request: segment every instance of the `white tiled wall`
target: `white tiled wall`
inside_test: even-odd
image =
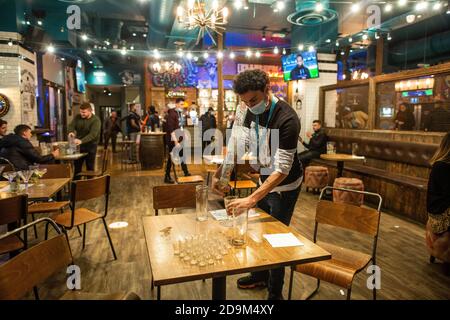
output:
[[[0,93],[4,94],[10,101],[11,106],[10,110],[3,119],[8,122],[9,132],[17,125],[23,123],[24,117],[23,117],[21,97],[20,86],[20,78],[21,70],[26,69],[30,71],[34,76],[34,77],[37,82],[37,76],[36,65],[28,62],[18,57],[0,57]],[[13,46],[9,46],[6,44],[0,44],[0,53],[15,53],[27,58],[35,62],[36,58],[35,54],[26,50],[15,44]],[[20,40],[20,35],[16,33],[0,32],[0,39],[12,39],[13,41]],[[35,126],[37,123],[37,112],[36,107],[31,114],[29,125]]]

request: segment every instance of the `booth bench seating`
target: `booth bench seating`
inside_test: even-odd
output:
[[[344,163],[344,176],[358,178],[362,180],[367,191],[381,194],[384,200],[383,209],[403,215],[418,222],[425,224],[427,220],[426,197],[428,178],[419,177],[419,175],[428,177],[430,165],[429,161],[437,149],[439,145],[429,144],[367,139],[348,137],[330,136],[328,140],[336,142],[337,153],[351,153],[353,142],[358,144],[357,155],[366,157],[365,163]],[[314,159],[312,165],[328,166],[332,182],[337,174],[336,163],[319,159]]]

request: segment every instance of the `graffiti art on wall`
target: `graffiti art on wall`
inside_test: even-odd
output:
[[[29,71],[27,69],[23,69],[21,72],[20,88],[22,109],[22,123],[32,126],[33,124],[33,114],[36,104],[35,92],[36,90],[35,82],[35,78],[33,74]]]

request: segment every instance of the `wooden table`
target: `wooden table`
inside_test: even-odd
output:
[[[61,155],[57,157],[55,157],[55,160],[58,161],[62,162],[65,161],[73,161],[78,160],[88,155],[86,154],[88,153],[77,153],[79,154],[65,155]]]
[[[69,183],[72,180],[68,178],[63,178],[59,179],[40,179],[38,183],[33,185],[28,188],[28,200],[37,201],[42,201],[47,200],[63,189],[65,185]],[[0,192],[0,198],[5,198],[10,197],[14,193],[6,192]],[[9,185],[7,181],[0,181],[0,189],[1,189]],[[38,185],[43,184],[42,187]]]
[[[266,213],[260,211],[260,216],[249,218],[247,244],[243,247],[234,247],[220,262],[202,267],[196,265],[192,266],[182,261],[179,257],[174,255],[173,242],[177,239],[198,233],[204,233],[208,230],[227,232],[231,229],[224,226],[210,216],[208,220],[203,222],[197,222],[195,214],[184,214],[157,216],[143,216],[143,225],[153,278],[154,286],[159,286],[210,278],[212,278],[212,299],[217,300],[226,300],[226,276],[244,273],[325,260],[332,258],[329,253],[304,237],[292,228],[286,226]],[[305,246],[274,248],[263,238],[263,234],[287,233],[292,232]]]
[[[323,154],[319,157],[324,160],[335,161],[337,162],[337,178],[342,177],[343,173],[344,166],[344,162],[356,161],[360,161],[365,160],[365,156],[356,156],[348,154],[342,154],[339,153],[335,154]]]

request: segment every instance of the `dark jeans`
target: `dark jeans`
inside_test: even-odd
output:
[[[105,133],[104,139],[104,148],[107,149],[109,144],[109,140],[111,139],[112,145],[112,150],[115,154],[116,150],[117,134],[118,133],[115,132],[111,133]]]
[[[270,193],[258,203],[258,207],[268,213],[275,218],[286,225],[289,225],[291,220],[296,203],[300,192],[301,186],[295,190],[278,193]],[[252,275],[255,279],[268,282],[268,287],[269,293],[276,296],[281,295],[284,283],[284,279],[285,271],[284,267],[274,269],[257,272],[253,272]]]
[[[90,171],[94,171],[95,169],[95,164],[97,148],[97,144],[89,143],[91,144],[82,144],[80,147],[80,153],[87,153],[87,156],[78,160],[74,161],[74,172],[74,180],[77,180],[77,174],[81,172],[82,171],[83,163],[86,162],[86,170]]]
[[[170,153],[173,149],[175,147],[174,143],[170,143],[167,147],[168,147],[168,152],[167,154],[168,158],[166,166],[166,177],[170,177],[170,173],[172,166],[172,162],[170,157]],[[183,160],[181,163],[181,167],[185,175],[186,175],[189,173],[187,165],[186,165]],[[183,157],[183,151],[182,149],[179,153],[180,157]]]
[[[306,166],[308,166],[311,161],[311,160],[320,158],[321,153],[317,151],[312,151],[306,150],[308,151],[304,151],[298,154],[299,161],[302,163],[304,169]]]

